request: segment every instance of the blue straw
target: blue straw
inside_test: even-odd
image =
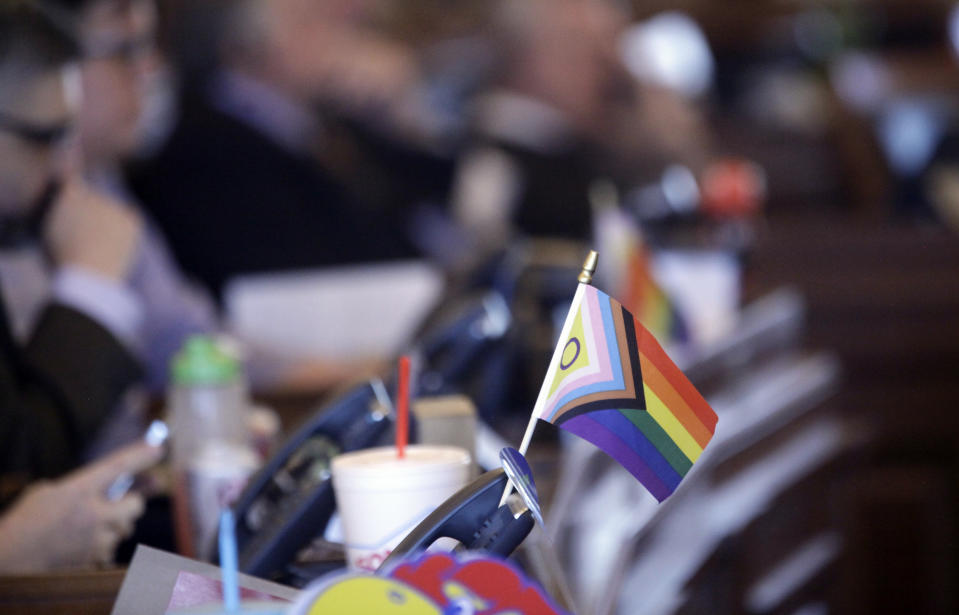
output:
[[[237,546],[235,531],[235,519],[231,510],[227,508],[221,512],[219,532],[219,552],[222,574],[224,605],[226,613],[236,613],[239,609],[238,566]]]

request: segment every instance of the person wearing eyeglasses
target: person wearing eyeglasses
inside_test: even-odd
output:
[[[89,187],[72,169],[69,153],[79,94],[78,50],[72,37],[44,15],[21,3],[0,5],[0,506],[33,479],[55,477],[80,465],[89,442],[94,439],[131,384],[140,377],[139,364],[132,349],[132,340],[144,314],[140,302],[125,283],[141,230],[139,218]],[[22,309],[30,302],[37,303],[34,310]]]
[[[154,0],[42,0],[43,9],[74,32],[82,53],[79,69],[82,97],[78,106],[76,133],[83,176],[91,185],[111,196],[143,219],[143,231],[128,276],[129,286],[139,298],[144,311],[143,326],[138,333],[137,345],[146,373],[146,385],[152,394],[165,391],[169,361],[190,334],[213,332],[217,327],[216,309],[211,297],[184,277],[170,251],[162,233],[128,188],[122,169],[128,159],[144,147],[150,133],[162,131],[151,92],[162,92],[165,70],[155,42],[157,13]]]

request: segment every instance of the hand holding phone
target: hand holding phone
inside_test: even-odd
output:
[[[124,472],[117,477],[110,485],[107,489],[106,494],[107,501],[117,501],[124,497],[134,485],[135,479],[135,475],[130,472]],[[164,445],[168,440],[170,433],[169,428],[163,420],[154,420],[145,432],[143,440],[146,444],[158,448]]]

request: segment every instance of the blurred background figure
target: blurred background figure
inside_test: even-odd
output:
[[[36,11],[23,7],[3,6],[0,17],[0,277],[3,301],[9,309],[0,314],[0,443],[0,467],[8,496],[34,477],[52,477],[76,466],[140,373],[135,355],[137,331],[142,321],[142,306],[126,282],[141,230],[139,217],[93,191],[66,165],[64,141],[73,126],[79,100],[78,51],[70,34]]]
[[[127,281],[143,307],[142,327],[137,331],[136,346],[146,369],[147,392],[154,396],[166,392],[171,359],[190,335],[223,331],[213,295],[191,280],[181,270],[161,230],[130,189],[127,182],[127,169],[149,154],[168,132],[174,83],[168,65],[156,46],[157,28],[157,8],[152,0],[46,0],[42,5],[49,14],[76,33],[83,56],[80,65],[82,95],[77,122],[78,150],[75,163],[90,184],[143,219],[144,227]],[[330,363],[294,366],[292,374],[285,367],[291,362],[277,356],[266,357],[245,347],[236,350],[248,360],[255,386],[282,386],[291,381],[308,381],[313,386],[325,386],[350,375],[357,366]],[[117,439],[136,430],[117,425]],[[140,412],[131,408],[127,412],[134,415],[133,425],[141,426]]]
[[[484,251],[499,248],[512,237],[514,230],[527,235],[586,239],[591,228],[588,187],[599,171],[595,167],[598,140],[603,133],[611,98],[620,95],[623,75],[615,54],[615,41],[624,17],[608,2],[565,0],[558,3],[526,0],[495,4],[487,34],[497,54],[490,86],[475,102],[472,145],[461,159],[451,205],[457,219],[475,234]]]
[[[127,281],[140,300],[144,313],[137,341],[147,372],[147,385],[152,392],[161,392],[165,388],[170,360],[190,334],[213,331],[216,325],[215,308],[210,298],[184,278],[166,244],[161,232],[140,207],[127,186],[123,174],[123,165],[144,146],[145,137],[163,129],[148,123],[158,119],[148,113],[151,93],[163,74],[163,62],[155,45],[157,14],[153,0],[46,0],[45,8],[76,32],[83,56],[80,65],[82,94],[77,121],[78,165],[88,182],[144,219],[145,225]]]
[[[354,189],[377,187],[372,168],[346,180],[344,168],[356,169],[348,151],[339,159],[334,155],[335,129],[328,129],[317,107],[343,109],[381,117],[413,77],[414,69],[403,50],[380,40],[368,24],[372,16],[367,3],[348,0],[331,2],[245,0],[241,2],[203,2],[183,9],[183,28],[203,26],[203,38],[186,38],[192,51],[202,39],[202,50],[187,57],[180,119],[165,146],[147,165],[138,183],[141,196],[166,233],[181,265],[216,293],[236,274],[297,269],[406,256],[414,253],[390,209],[399,206],[381,199],[372,204]]]
[[[694,94],[673,89],[630,65],[639,59],[651,63],[655,54],[644,48],[626,53],[631,13],[624,5],[604,0],[566,0],[558,3],[528,0],[492,4],[484,32],[494,56],[486,89],[473,101],[469,144],[460,159],[451,200],[452,213],[486,251],[503,245],[515,236],[552,237],[582,240],[592,238],[594,209],[589,192],[597,180],[610,181],[625,195],[629,190],[656,181],[667,166],[686,165],[689,176],[701,174],[712,155],[710,131],[698,102],[709,81]]]

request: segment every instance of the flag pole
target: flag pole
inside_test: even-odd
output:
[[[590,284],[597,268],[598,262],[598,252],[591,249],[583,263],[582,269],[577,279],[580,284]],[[531,418],[528,424],[519,449],[520,453],[525,456],[538,420],[536,417],[531,414]]]
[[[598,252],[591,249],[583,263],[582,269],[577,279],[580,284],[590,284],[598,266]],[[524,434],[519,450],[520,453],[525,456],[538,420],[534,413],[531,413],[531,417]],[[508,481],[499,505],[501,506],[505,503],[513,488],[512,483]]]

